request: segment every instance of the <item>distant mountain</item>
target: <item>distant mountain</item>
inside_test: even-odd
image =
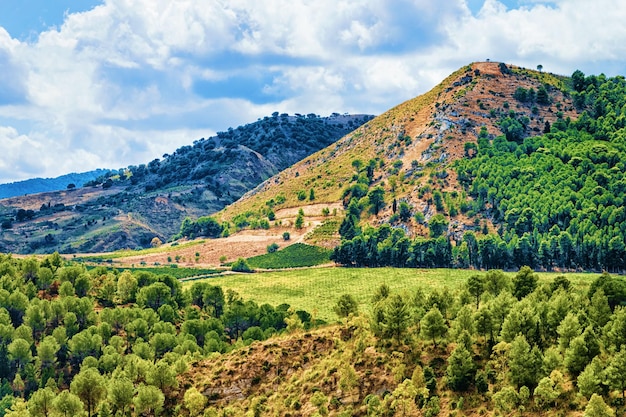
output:
[[[77,187],[81,187],[86,183],[92,181],[109,171],[104,169],[98,169],[92,171],[81,173],[72,173],[53,178],[37,178],[14,182],[10,183],[0,184],[0,199],[44,192],[65,190],[69,184],[73,184]]]
[[[127,248],[131,249],[149,247],[155,237],[164,242],[177,233],[186,217],[196,218],[217,212],[262,182],[314,152],[327,146],[374,117],[367,115],[346,115],[334,114],[328,117],[320,117],[314,114],[304,115],[274,114],[253,123],[229,129],[210,138],[203,138],[148,163],[104,172],[96,178],[86,182],[84,187],[68,190],[66,181],[60,191],[8,198],[0,201],[0,252],[31,253],[43,253],[57,251],[64,253],[108,251]]]

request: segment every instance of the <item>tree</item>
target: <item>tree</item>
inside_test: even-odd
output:
[[[591,360],[584,336],[580,335],[571,340],[569,347],[566,349],[564,357],[564,364],[568,371],[574,376],[578,376]]]
[[[537,69],[540,73],[543,69],[543,65],[542,64],[538,64],[537,67]]]
[[[571,81],[573,89],[578,92],[582,92],[585,88],[585,76],[583,72],[579,70],[575,70],[572,75],[571,77]]]
[[[604,399],[599,395],[594,393],[588,403],[585,409],[583,416],[586,417],[615,417],[615,411],[605,403]]]
[[[606,374],[610,387],[622,393],[623,400],[626,401],[626,346],[622,345],[620,351],[614,355],[606,369]]]
[[[580,393],[589,399],[594,394],[601,394],[601,385],[603,381],[603,375],[604,367],[599,358],[598,357],[594,357],[591,363],[589,363],[577,378],[577,385]]]
[[[401,201],[399,205],[399,217],[402,222],[407,222],[411,219],[412,215],[412,209],[410,205],[406,202],[405,201]]]
[[[99,403],[106,396],[106,381],[96,368],[88,368],[83,370],[82,370],[75,376],[70,385],[70,389],[72,393],[78,396],[87,407],[87,412],[89,417],[92,416]]]
[[[540,376],[540,372],[542,361],[541,355],[536,346],[532,348],[523,335],[518,335],[511,343],[508,354],[509,372],[509,378],[514,385],[518,387],[524,386],[533,387],[537,384],[537,381]]]
[[[349,294],[343,294],[338,300],[336,304],[333,309],[336,314],[340,317],[347,317],[351,314],[356,315],[358,314],[358,306],[357,302],[353,296]]]
[[[41,375],[41,384],[45,386],[47,379],[54,376],[54,368],[57,361],[57,354],[60,348],[59,344],[53,336],[46,336],[39,344],[37,347],[37,363],[39,364]]]
[[[400,343],[401,339],[404,335],[409,325],[410,313],[408,306],[400,294],[394,294],[389,300],[384,309],[384,319],[383,323],[384,333],[389,337],[393,337],[397,343]]]
[[[117,301],[122,304],[129,302],[131,302],[135,300],[138,284],[136,277],[129,271],[125,269],[119,276],[117,282],[117,289],[116,293],[117,297]]]
[[[450,387],[455,391],[466,391],[469,387],[474,379],[476,368],[470,353],[463,344],[458,344],[453,351],[448,359],[448,365],[446,370],[447,382]]]
[[[523,298],[534,291],[537,286],[538,278],[537,274],[528,266],[523,266],[518,272],[515,276],[513,280],[513,294],[519,301]]]
[[[200,415],[204,408],[207,402],[207,398],[194,387],[193,386],[186,391],[185,390],[184,399],[184,403],[185,407],[189,410],[190,416],[196,416]]]
[[[275,242],[271,244],[266,247],[268,253],[273,253],[279,250],[279,245]]]
[[[231,267],[232,271],[239,272],[244,272],[248,273],[253,272],[252,268],[250,266],[247,261],[243,258],[238,258],[232,265]]]
[[[125,415],[125,410],[132,402],[134,391],[134,386],[131,380],[126,377],[122,377],[118,378],[113,378],[108,385],[108,395],[107,397],[113,408],[113,414],[121,413],[121,415]]]
[[[7,417],[30,417],[30,413],[27,408],[27,404],[22,398],[18,398],[13,401],[11,405],[10,410],[4,414]],[[7,410],[3,410],[4,413]]]
[[[33,393],[31,397],[28,402],[28,409],[32,417],[40,417],[38,416],[48,417],[53,409],[52,405],[56,395],[51,388],[42,388]]]
[[[294,225],[297,230],[302,229],[304,226],[304,212],[302,208],[300,208],[298,212],[298,214],[296,218],[295,223]]]
[[[547,90],[545,86],[544,87],[543,85],[538,88],[537,93],[537,103],[544,105],[548,105],[551,101]]]
[[[476,301],[476,309],[478,310],[482,293],[485,291],[485,280],[483,276],[475,274],[468,279],[467,283],[467,287],[468,291],[471,295],[475,297]]]
[[[176,373],[174,369],[166,362],[163,360],[161,360],[149,370],[146,376],[146,379],[149,384],[155,386],[159,388],[161,392],[167,392],[170,388],[174,388],[178,386],[178,383],[176,379]]]
[[[559,346],[563,351],[569,347],[571,340],[578,336],[582,333],[582,329],[577,316],[573,312],[569,312],[559,325],[557,329],[557,332],[559,336]]]
[[[437,306],[435,306],[427,312],[424,316],[420,322],[421,332],[423,336],[427,338],[432,339],[434,346],[437,347],[437,343],[436,339],[442,337],[446,334],[448,329],[443,316]]]
[[[539,382],[533,393],[534,398],[536,403],[539,407],[543,409],[547,408],[551,405],[553,405],[560,394],[560,390],[558,388],[558,384],[549,377],[543,377]]]
[[[140,289],[137,295],[137,304],[142,307],[150,308],[156,311],[160,307],[165,304],[168,304],[172,302],[172,295],[171,288],[162,282],[156,282]]]
[[[485,290],[492,294],[495,298],[503,291],[511,289],[511,279],[501,270],[488,270],[485,276]]]
[[[429,220],[428,224],[430,232],[430,238],[437,238],[441,236],[447,229],[449,224],[445,217],[441,214],[436,214]]]
[[[371,206],[371,210],[374,215],[378,215],[379,211],[384,207],[384,197],[385,191],[383,187],[377,186],[371,190],[368,194],[369,201]]]
[[[155,416],[159,414],[163,407],[165,398],[163,393],[156,387],[152,385],[143,385],[143,384],[138,387],[136,396],[133,401],[135,407],[135,411],[138,415],[147,414],[154,414]]]

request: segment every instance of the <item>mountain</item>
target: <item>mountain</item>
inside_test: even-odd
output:
[[[527,265],[540,268],[589,269],[625,270],[624,234],[626,225],[622,204],[625,200],[624,173],[626,156],[623,107],[626,103],[626,83],[623,77],[586,76],[579,71],[568,77],[492,62],[481,62],[462,67],[429,92],[389,110],[328,147],[308,157],[265,182],[219,213],[217,217],[237,230],[256,224],[277,210],[302,208],[306,218],[308,206],[343,204],[335,220],[335,233],[325,233],[336,246],[342,240],[332,259],[344,265],[445,267],[512,268]]]
[[[328,117],[320,117],[314,114],[293,116],[275,113],[253,123],[218,133],[215,137],[197,140],[191,145],[182,147],[170,154],[142,165],[107,171],[81,188],[63,190],[5,199],[0,202],[0,220],[2,224],[0,251],[22,253],[59,251],[65,253],[110,251],[119,249],[149,247],[155,237],[164,242],[178,232],[185,217],[195,218],[215,212],[238,199],[245,192],[306,156],[327,146],[373,117],[366,115],[340,115],[335,113]]]
[[[0,199],[12,197],[52,191],[58,191],[66,189],[71,183],[76,187],[81,187],[86,183],[94,180],[103,175],[108,170],[100,169],[91,171],[82,173],[72,173],[53,178],[37,178],[3,184],[0,184]]]

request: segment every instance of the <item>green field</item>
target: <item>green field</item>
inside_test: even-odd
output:
[[[330,258],[331,250],[315,246],[300,243],[296,243],[278,251],[249,258],[247,260],[249,264],[252,268],[270,269],[279,269],[299,267],[305,267],[314,266],[330,262]]]
[[[383,283],[387,284],[393,292],[397,291],[411,293],[420,287],[426,289],[447,287],[451,289],[457,289],[473,274],[482,272],[470,270],[448,269],[354,268],[311,268],[309,269],[230,275],[206,279],[210,284],[221,286],[225,291],[231,289],[237,292],[245,299],[251,299],[260,304],[267,303],[275,306],[282,303],[287,303],[298,309],[303,309],[313,314],[315,318],[331,322],[338,318],[331,309],[342,294],[352,294],[358,302],[360,311],[368,311],[372,294]],[[565,274],[574,286],[586,286],[600,274],[594,273],[569,273]],[[539,273],[540,282],[552,280],[558,273]],[[511,272],[511,277],[516,274]]]
[[[120,272],[127,270],[132,273],[137,272],[145,272],[157,275],[169,275],[179,280],[194,279],[197,277],[204,277],[208,275],[213,275],[222,273],[224,269],[193,268],[183,267],[179,267],[175,264],[171,266],[157,267],[106,267],[107,270],[116,270]],[[89,265],[88,269],[96,268]]]

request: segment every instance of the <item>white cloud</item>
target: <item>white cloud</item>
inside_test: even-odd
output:
[[[541,63],[547,71],[569,74],[577,67],[587,72],[615,74],[626,69],[623,58],[626,54],[626,5],[612,0],[559,0],[555,1],[519,0],[513,9],[513,1],[479,0],[321,0],[313,2],[302,0],[211,0],[199,2],[192,0],[108,0],[88,12],[68,14],[62,27],[42,32],[38,38],[20,43],[0,27],[0,126],[0,146],[11,150],[0,157],[0,172],[4,181],[38,175],[49,176],[99,167],[117,167],[145,162],[212,133],[252,121],[276,111],[295,113],[365,112],[378,113],[429,89],[452,71],[468,63],[487,58],[533,67]]]

